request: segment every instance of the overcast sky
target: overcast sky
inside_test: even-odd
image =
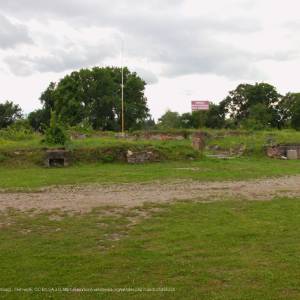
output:
[[[21,105],[26,113],[40,107],[39,96],[51,81],[57,81],[70,71],[86,67],[114,65],[120,66],[121,62],[120,49],[124,40],[124,60],[126,65],[145,79],[148,84],[146,92],[152,114],[157,118],[168,109],[184,112],[190,111],[190,100],[209,100],[217,103],[240,83],[264,81],[275,85],[280,93],[300,91],[299,73],[300,69],[300,0],[208,0],[58,0],[44,1],[38,0],[0,0],[0,101],[11,100]]]

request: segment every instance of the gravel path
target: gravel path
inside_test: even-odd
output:
[[[300,197],[300,176],[285,177],[250,181],[228,182],[207,182],[185,181],[178,181],[167,183],[154,182],[141,184],[131,184],[111,185],[103,186],[99,185],[55,187],[42,189],[37,192],[19,192],[15,193],[5,192],[0,192],[0,211],[4,211],[9,208],[25,211],[35,209],[39,211],[48,210],[60,209],[68,211],[87,212],[96,207],[105,206],[130,207],[134,207],[142,205],[146,202],[161,203],[177,200],[190,200],[213,201],[221,200],[225,198],[256,200],[269,200],[276,196],[281,196]]]

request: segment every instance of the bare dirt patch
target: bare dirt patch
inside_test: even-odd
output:
[[[300,176],[285,177],[250,181],[228,182],[207,182],[185,181],[178,181],[167,183],[156,182],[140,184],[123,184],[102,186],[100,185],[78,186],[71,186],[47,188],[41,190],[37,192],[0,192],[0,211],[4,211],[10,208],[23,211],[52,211],[57,209],[66,211],[83,212],[88,212],[97,207],[104,207],[111,206],[125,208],[139,207],[149,202],[154,203],[163,203],[178,200],[191,200],[212,201],[221,200],[225,198],[256,200],[268,200],[278,196],[300,197]]]

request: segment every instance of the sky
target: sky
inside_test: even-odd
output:
[[[300,64],[300,20],[299,16],[300,4],[299,0],[211,0],[207,1],[197,0],[54,0],[47,1],[35,0],[0,0],[0,103],[9,100],[20,105],[26,114],[40,107],[39,97],[51,81],[57,82],[71,71],[96,66],[121,66],[122,62],[147,82],[146,93],[151,113],[156,119],[169,109],[181,113],[191,111],[191,100],[207,100],[217,103],[224,99],[228,93],[241,83],[267,82],[276,86],[279,93],[300,92],[299,76]]]

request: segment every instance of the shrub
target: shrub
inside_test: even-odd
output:
[[[50,126],[46,129],[45,134],[45,138],[44,142],[47,144],[52,145],[65,145],[69,139],[67,134],[64,128],[57,119],[55,112],[51,112]]]
[[[5,155],[0,153],[0,163],[4,162],[7,158]]]
[[[15,123],[4,129],[0,130],[0,138],[7,140],[18,141],[32,139],[34,136],[33,132],[30,127],[27,121],[25,120],[19,120],[15,122]]]

